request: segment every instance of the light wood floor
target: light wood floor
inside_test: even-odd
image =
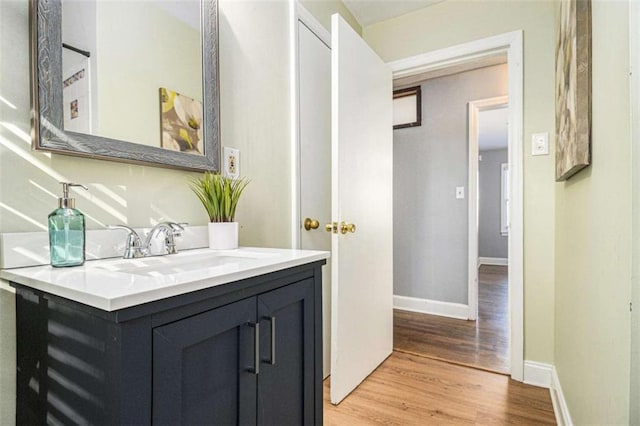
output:
[[[476,424],[492,425],[503,424],[556,424],[548,390],[522,384],[502,375],[413,355],[394,351],[392,355],[337,407],[329,402],[329,378],[324,383],[324,424],[328,426],[385,425]]]
[[[501,373],[509,373],[508,296],[508,279],[506,266],[494,266],[482,265],[479,271],[479,309],[477,321],[468,321],[403,311],[394,310],[394,350],[417,354],[437,359],[441,359]]]
[[[365,425],[496,424],[556,424],[548,389],[526,385],[512,380],[503,373],[509,372],[508,349],[507,267],[482,266],[479,275],[479,320],[473,322],[399,311],[394,312],[394,353],[337,407],[329,402],[330,379],[324,382],[324,425]]]

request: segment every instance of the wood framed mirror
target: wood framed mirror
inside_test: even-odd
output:
[[[32,91],[32,149],[78,156],[196,171],[220,171],[218,44],[218,0],[145,0],[104,2],[93,0],[30,0]]]

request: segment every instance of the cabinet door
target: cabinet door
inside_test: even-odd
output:
[[[252,425],[256,423],[256,376],[253,371],[255,359],[255,343],[256,297],[252,297],[154,329],[153,334],[153,424],[166,424]]]
[[[314,305],[313,280],[309,279],[258,296],[258,318],[260,322],[260,349],[261,363],[258,378],[258,425],[314,425],[314,377],[315,373],[314,356]]]

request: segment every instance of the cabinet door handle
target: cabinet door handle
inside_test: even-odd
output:
[[[259,373],[260,358],[259,339],[260,334],[259,331],[259,322],[254,323],[249,323],[249,326],[254,329],[254,365],[250,372],[256,375],[260,374]]]
[[[268,317],[262,318],[270,322],[271,341],[271,352],[269,361],[270,365],[276,365],[276,316],[272,316]]]

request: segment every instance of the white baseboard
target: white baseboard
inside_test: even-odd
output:
[[[550,388],[552,383],[552,375],[553,365],[525,360],[524,363],[524,370],[523,374],[524,378],[523,383],[546,388]]]
[[[507,266],[508,264],[508,259],[506,258],[483,257],[482,257],[478,257],[478,266],[483,265]]]
[[[394,308],[400,310],[422,313],[442,316],[459,319],[468,319],[468,305],[462,304],[410,297],[394,295],[393,298]]]
[[[560,383],[555,366],[552,367],[551,382],[551,387],[550,391],[557,424],[560,426],[573,426],[573,423],[569,411]]]

